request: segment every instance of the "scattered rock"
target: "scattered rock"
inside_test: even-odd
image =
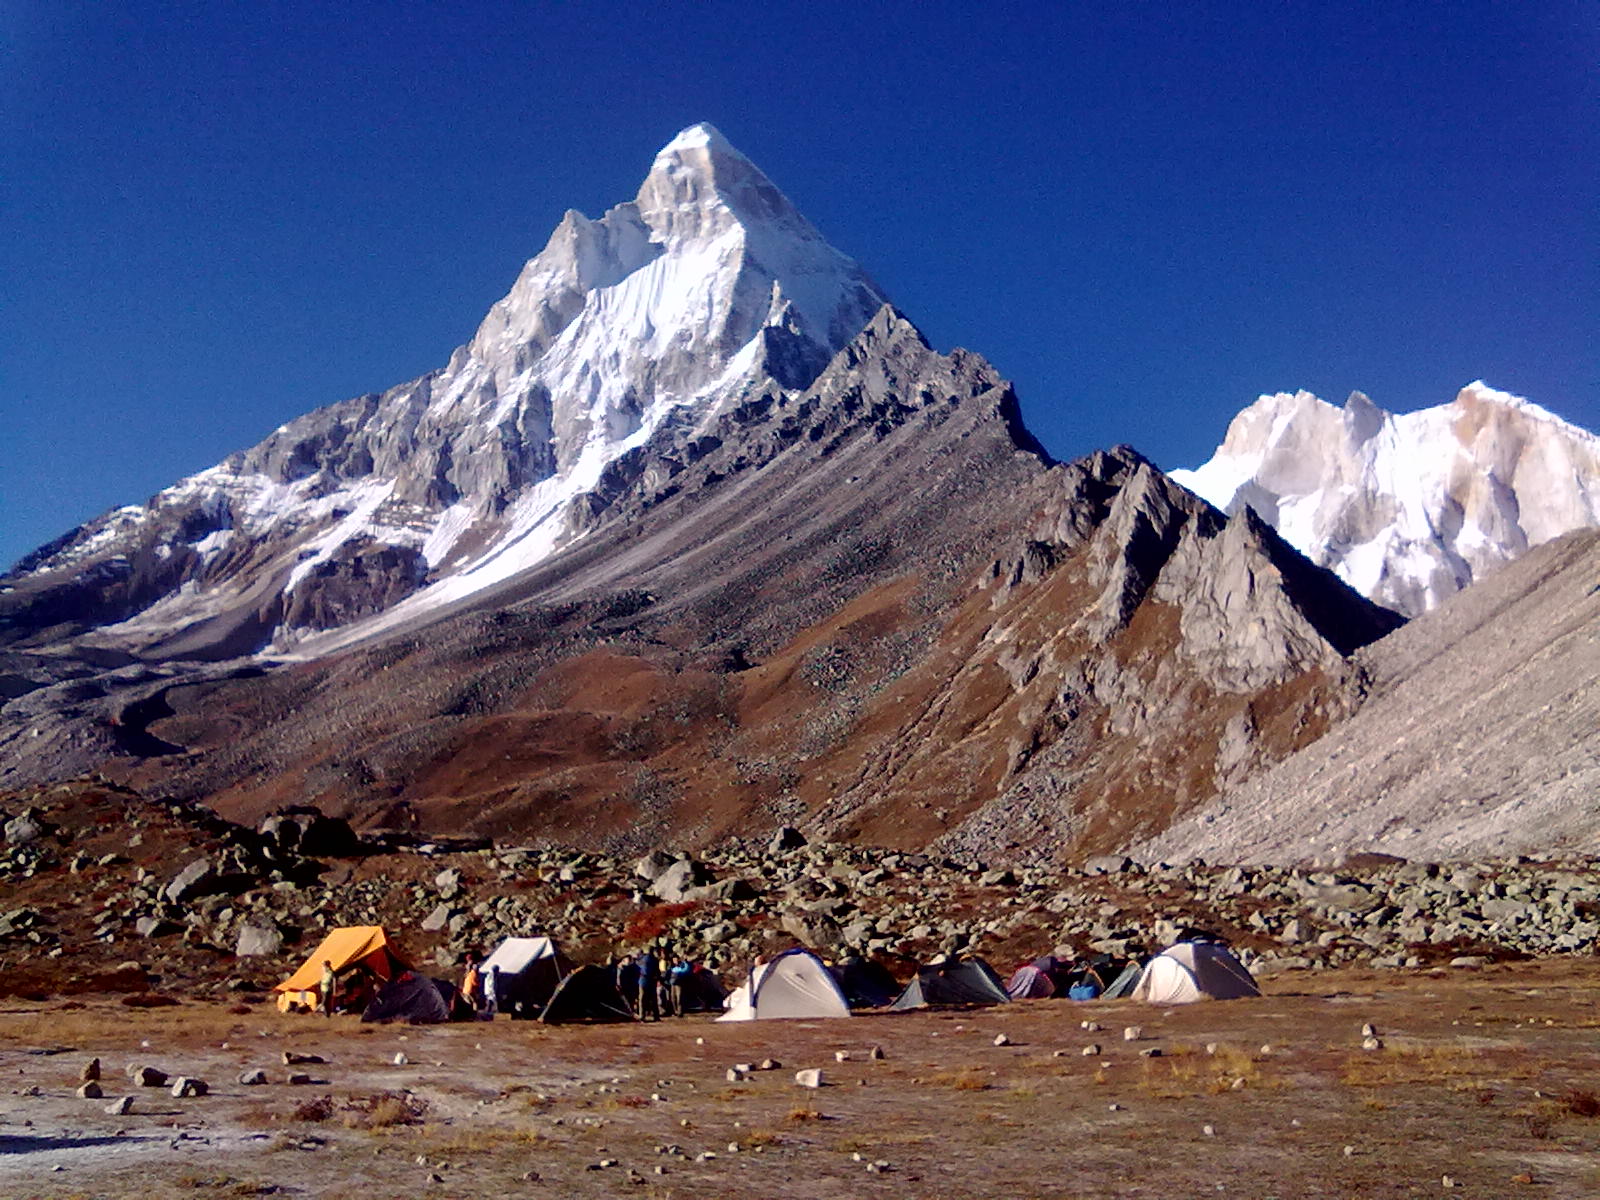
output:
[[[209,1089],[205,1081],[197,1078],[179,1076],[173,1083],[170,1089],[170,1094],[175,1098],[183,1098],[200,1097],[206,1095]]]
[[[101,1060],[97,1057],[85,1064],[80,1071],[79,1078],[81,1082],[98,1081],[101,1077]]]
[[[797,1071],[794,1078],[797,1085],[808,1088],[820,1088],[824,1085],[823,1071],[819,1068],[810,1068]]]
[[[267,1074],[263,1068],[252,1068],[241,1073],[238,1077],[238,1081],[241,1085],[252,1086],[263,1085],[269,1082]]]
[[[169,1078],[168,1074],[152,1066],[135,1065],[129,1068],[129,1076],[136,1085],[144,1087],[163,1087],[167,1085]]]
[[[1003,1047],[1012,1044],[1009,1038],[1004,1032],[996,1035],[993,1040],[993,1044],[998,1047]]]
[[[282,1061],[284,1065],[324,1065],[326,1061],[322,1056],[310,1053],[302,1053],[285,1050],[282,1054]]]
[[[1143,1031],[1141,1026],[1127,1026],[1123,1032],[1123,1037],[1125,1041],[1135,1041],[1140,1040],[1143,1036]]]
[[[102,1088],[98,1083],[91,1080],[82,1084],[76,1091],[76,1095],[81,1099],[102,1099],[104,1095]]]
[[[134,1103],[134,1096],[128,1095],[119,1098],[103,1110],[109,1115],[118,1116],[127,1115],[132,1111]]]

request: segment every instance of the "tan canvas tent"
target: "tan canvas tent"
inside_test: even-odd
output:
[[[1224,945],[1211,942],[1185,942],[1172,946],[1150,960],[1130,994],[1131,999],[1157,1004],[1181,1004],[1207,999],[1227,999],[1260,995],[1259,989],[1249,972]]]
[[[299,1008],[315,1009],[321,1001],[320,985],[323,961],[329,962],[336,976],[342,977],[349,971],[359,969],[371,972],[377,982],[387,982],[406,966],[395,953],[382,928],[375,926],[338,927],[329,933],[295,973],[276,987],[279,1009],[286,1012]]]
[[[562,980],[573,971],[573,966],[551,938],[540,937],[508,937],[479,967],[485,982],[494,981],[496,1010],[516,1018],[534,1019],[542,1013]]]
[[[850,1017],[849,1005],[834,976],[816,956],[807,950],[793,949],[755,967],[748,982],[736,989],[728,998],[726,1011],[718,1021],[734,1021],[765,1019]]]

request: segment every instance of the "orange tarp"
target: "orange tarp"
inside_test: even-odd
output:
[[[320,995],[322,963],[328,961],[336,974],[358,964],[368,967],[383,981],[391,978],[393,964],[399,961],[389,946],[384,930],[377,926],[339,927],[327,934],[317,948],[291,977],[278,985],[273,990],[287,994],[280,999],[280,1006],[294,998],[289,993],[310,994],[300,1002],[314,1005]]]

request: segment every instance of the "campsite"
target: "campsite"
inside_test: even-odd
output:
[[[822,845],[754,845],[634,858],[543,848],[412,846],[260,857],[250,831],[216,830],[184,807],[154,809],[110,788],[53,792],[35,811],[49,835],[4,851],[12,884],[0,994],[0,1194],[8,1196],[485,1195],[838,1198],[860,1196],[1392,1196],[1449,1195],[1600,1195],[1600,1017],[1592,1002],[1600,971],[1586,952],[1600,881],[1587,863],[1355,864],[1333,869],[998,869],[968,861]],[[753,1004],[756,1019],[723,1021],[717,1005],[656,1023],[618,1012],[604,963],[661,941],[713,971],[734,1007],[765,959]],[[1221,934],[1262,995],[1184,1003],[1170,992],[1145,997],[1118,961],[1171,946],[1198,930]],[[500,970],[496,1019],[411,1024],[453,1015],[466,954]],[[322,959],[337,964],[341,1013],[313,1013]],[[1067,1000],[1093,965],[1120,999]],[[99,1099],[78,1096],[89,1061],[100,1061]],[[129,1083],[129,1065],[169,1076],[163,1088]],[[780,1011],[807,996],[835,1013]],[[171,1095],[182,1079],[204,1081],[206,1095]],[[826,971],[784,948],[809,945]],[[820,1089],[795,1080],[820,1070]]]
[[[1530,1195],[1579,1198],[1600,1194],[1600,1054],[1593,960],[1558,960],[1400,973],[1353,969],[1264,980],[1262,998],[1164,1007],[1137,1002],[1040,1000],[817,1020],[720,1022],[703,1015],[647,1024],[550,1025],[513,1020],[416,1026],[280,1013],[275,1006],[192,1001],[141,1010],[102,996],[44,1002],[9,1000],[0,1016],[0,1068],[7,1078],[0,1175],[5,1195],[123,1197],[417,1195],[880,1197],[1003,1194],[1056,1197]],[[164,1089],[127,1088],[122,1065],[139,1061],[210,1081],[209,1095],[178,1101]],[[133,1092],[133,1111],[116,1117],[74,1094],[83,1062],[98,1056],[107,1097]],[[795,1072],[820,1067],[824,1087],[798,1087]],[[264,1086],[236,1083],[252,1067],[265,1070]],[[1374,1027],[1382,1049],[1363,1049],[1363,1026]],[[323,1061],[286,1067],[283,1052]]]

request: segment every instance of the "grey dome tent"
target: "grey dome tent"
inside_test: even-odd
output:
[[[1224,944],[1212,941],[1189,941],[1176,944],[1153,958],[1146,966],[1130,995],[1132,999],[1155,1004],[1180,1004],[1206,999],[1225,999],[1260,996],[1259,989],[1250,973]]]
[[[577,968],[559,983],[540,1017],[543,1022],[553,1024],[585,1022],[595,1023],[632,1021],[636,1019],[618,989],[613,971],[594,965],[586,965]]]
[[[992,1005],[1011,1001],[1005,985],[989,965],[980,958],[968,958],[923,966],[891,1007],[891,1011],[902,1011],[934,1005]]]
[[[404,1022],[412,1024],[435,1024],[450,1021],[454,988],[408,969],[379,988],[361,1016],[362,1023],[381,1023]]]
[[[728,997],[726,1011],[717,1019],[724,1022],[763,1019],[827,1018],[848,1018],[851,1014],[848,1002],[833,974],[823,962],[808,950],[795,947],[753,967],[747,983],[738,986]]]
[[[480,973],[485,980],[494,979],[496,1011],[509,1014],[513,1019],[534,1019],[544,1011],[562,979],[572,972],[573,966],[550,937],[509,937],[482,962]]]

